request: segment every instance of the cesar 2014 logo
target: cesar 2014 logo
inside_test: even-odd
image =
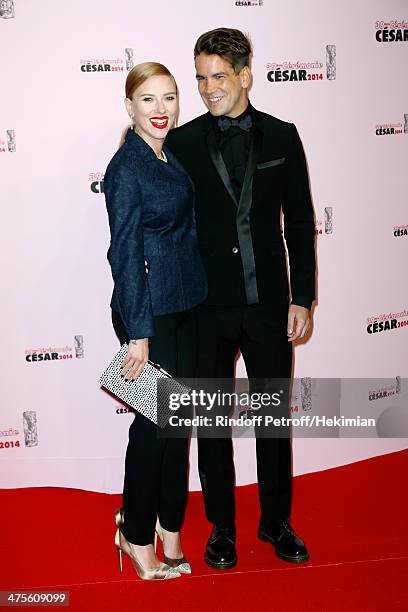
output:
[[[112,59],[101,58],[83,59],[80,60],[80,70],[85,73],[106,72],[123,72],[124,70],[129,71],[134,67],[134,53],[132,48],[125,48],[125,59],[120,57]]]
[[[376,28],[375,36],[376,40],[381,43],[404,42],[408,42],[408,22],[404,20],[400,21],[394,20],[387,21],[380,20],[375,21],[375,30]]]
[[[50,361],[67,360],[73,358],[73,346],[66,346],[64,347],[29,348],[25,350],[25,360],[30,363],[34,363]],[[84,359],[84,344],[82,335],[75,335],[74,338],[75,358],[80,359]]]
[[[245,6],[246,7],[250,7],[259,6],[259,7],[263,6],[263,0],[236,0],[235,2],[235,6],[241,7]]]
[[[323,68],[324,66],[323,61],[318,60],[314,61],[293,61],[285,60],[281,62],[267,62],[267,79],[270,83],[301,81],[303,82],[308,81],[336,80],[336,45],[329,43],[326,47],[325,70]]]
[[[408,113],[404,113],[404,124],[401,120],[393,123],[389,122],[390,123],[376,124],[375,131],[376,136],[391,135],[397,135],[408,134]]]

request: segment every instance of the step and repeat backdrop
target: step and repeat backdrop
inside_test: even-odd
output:
[[[406,398],[408,319],[407,263],[408,239],[408,5],[405,0],[311,1],[305,0],[184,0],[147,2],[86,0],[0,0],[0,138],[2,295],[0,457],[2,487],[63,486],[110,492],[121,491],[128,428],[133,418],[128,409],[99,388],[98,378],[119,347],[109,319],[112,280],[106,256],[110,240],[103,191],[104,171],[129,120],[124,107],[124,84],[128,71],[139,62],[150,60],[166,63],[175,76],[180,90],[181,124],[206,111],[196,88],[193,54],[194,43],[201,33],[219,26],[235,27],[249,33],[254,48],[251,102],[257,108],[297,125],[307,156],[315,211],[319,277],[312,337],[296,347],[293,414],[320,414],[336,397],[335,415],[350,407],[381,418],[382,427],[367,433],[362,429],[325,436],[294,439],[294,467],[297,474],[343,464],[407,447]],[[254,441],[246,437],[234,440],[238,484],[256,481]],[[190,488],[199,488],[196,466],[196,444],[192,440]],[[246,376],[242,359],[237,364],[237,375]],[[387,419],[394,409],[400,420]]]

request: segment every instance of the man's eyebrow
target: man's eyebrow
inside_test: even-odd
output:
[[[215,74],[210,75],[210,77],[221,76],[227,76],[227,74],[228,73],[220,71],[222,72],[213,73]],[[203,75],[196,73],[196,78],[206,78]]]

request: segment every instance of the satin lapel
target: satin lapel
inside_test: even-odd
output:
[[[238,217],[244,217],[249,213],[252,203],[252,193],[253,177],[261,151],[262,143],[262,132],[255,126],[251,142],[247,165],[242,189],[239,204],[239,208]]]
[[[213,131],[209,131],[206,136],[207,140],[208,150],[213,163],[222,181],[234,203],[238,208],[238,202],[235,195],[230,179],[228,172],[221,154],[218,149],[216,141],[216,137]]]
[[[239,242],[243,267],[246,297],[248,305],[259,303],[259,299],[256,274],[255,262],[250,225],[250,211],[252,204],[252,196],[253,176],[261,150],[262,142],[262,132],[255,126],[252,137],[250,147],[247,166],[236,218],[238,238]]]

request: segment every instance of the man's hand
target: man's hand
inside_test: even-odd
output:
[[[287,329],[288,341],[292,341],[299,338],[303,338],[307,333],[310,327],[310,311],[306,308],[295,304],[291,304],[289,308],[288,315],[288,325]]]
[[[148,337],[131,342],[129,342],[127,354],[122,363],[121,375],[127,380],[134,380],[138,377],[147,361],[148,361],[149,353]]]

